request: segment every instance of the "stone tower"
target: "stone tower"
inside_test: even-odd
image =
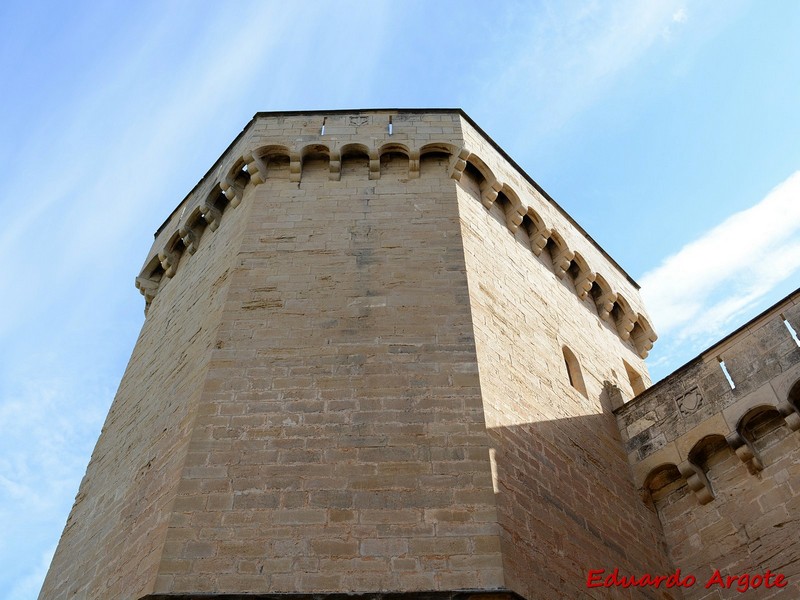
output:
[[[587,569],[619,569],[630,573],[665,572],[671,569],[658,520],[637,495],[612,410],[650,384],[643,360],[655,339],[634,281],[462,111],[437,109],[258,113],[161,227],[136,283],[146,299],[147,317],[62,536],[40,598],[194,598],[198,595],[379,594],[425,598],[522,597],[528,600],[593,596],[585,585]]]

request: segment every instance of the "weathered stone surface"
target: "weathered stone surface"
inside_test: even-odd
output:
[[[655,339],[634,283],[564,212],[459,110],[258,114],[160,229],[137,281],[146,298],[147,319],[43,588],[40,598],[117,598],[360,593],[376,598],[388,592],[452,598],[460,590],[533,599],[593,597],[585,585],[587,569],[602,568],[637,573],[671,571],[658,519],[638,498],[611,408],[649,382],[643,359]]]
[[[800,292],[795,292],[702,354],[686,366],[615,411],[638,485],[660,518],[674,566],[697,576],[699,583],[684,594],[688,598],[705,598],[709,591],[703,587],[715,568],[724,575],[763,574],[766,569],[784,575],[789,582],[787,588],[749,591],[759,598],[800,597],[800,522],[795,513],[800,504],[800,439],[796,431],[798,403],[800,399],[800,349],[783,320],[787,319],[797,330]],[[736,584],[729,589],[713,587],[714,598],[739,598]],[[666,444],[656,452],[649,445],[649,440],[662,438]],[[670,465],[680,468],[668,478],[657,475]],[[731,388],[718,361],[723,360],[735,386]],[[689,400],[693,410],[687,410],[686,396],[695,396]]]

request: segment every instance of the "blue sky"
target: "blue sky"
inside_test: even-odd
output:
[[[133,284],[156,229],[257,111],[381,107],[462,107],[641,284],[659,338],[648,362],[657,380],[798,286],[800,267],[800,48],[800,2],[697,1],[521,2],[373,2],[22,2],[7,0],[0,5],[0,72],[4,86],[0,115],[0,215],[1,298],[0,345],[0,593],[13,600],[35,599],[92,449],[142,323],[144,302]]]

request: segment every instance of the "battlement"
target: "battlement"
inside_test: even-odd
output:
[[[544,257],[558,278],[571,281],[579,300],[593,299],[600,319],[613,325],[622,341],[629,341],[644,359],[657,338],[638,294],[638,285],[578,224],[523,171],[462,111],[453,109],[425,110],[369,110],[257,114],[189,195],[178,206],[161,227],[136,282],[149,307],[161,288],[178,272],[179,266],[196,252],[204,236],[216,231],[228,211],[236,209],[252,190],[269,179],[284,179],[301,187],[312,171],[315,179],[323,172],[332,186],[352,176],[378,180],[390,161],[403,161],[405,186],[420,178],[420,162],[427,157],[447,157],[449,177],[457,182],[466,174],[479,188],[480,201],[488,211],[496,204],[504,211],[507,228],[513,234],[520,230],[527,235],[532,254]],[[343,194],[347,194],[347,185],[341,185]]]
[[[662,471],[676,469],[697,494],[703,504],[715,497],[699,459],[713,446],[730,446],[754,474],[765,466],[757,451],[755,435],[767,431],[752,428],[754,418],[770,413],[793,431],[800,429],[800,386],[794,385],[800,378],[800,349],[793,333],[800,324],[800,289],[709,349],[674,373],[615,411],[638,485],[649,494],[654,481]]]
[[[796,291],[625,405],[614,411],[642,499],[659,515],[676,566],[687,572],[699,572],[710,565],[730,573],[742,573],[756,565],[780,567],[787,578],[799,574],[796,562],[797,528],[790,525],[800,501],[800,490],[796,485],[797,465],[800,460],[800,443],[795,432],[800,428],[800,346],[796,334],[800,325],[800,290]]]

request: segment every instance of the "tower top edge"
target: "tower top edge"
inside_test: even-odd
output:
[[[257,111],[235,138],[231,142],[203,176],[167,217],[153,235],[157,237],[190,197],[214,174],[237,145],[254,127],[259,121],[287,117],[318,117],[365,114],[390,116],[394,114],[419,115],[431,114],[452,115],[463,119],[515,170],[532,186],[592,245],[597,249],[610,264],[617,269],[634,289],[639,290],[640,286],[634,279],[572,216],[531,176],[488,134],[461,108],[382,108],[290,110],[286,111]]]

